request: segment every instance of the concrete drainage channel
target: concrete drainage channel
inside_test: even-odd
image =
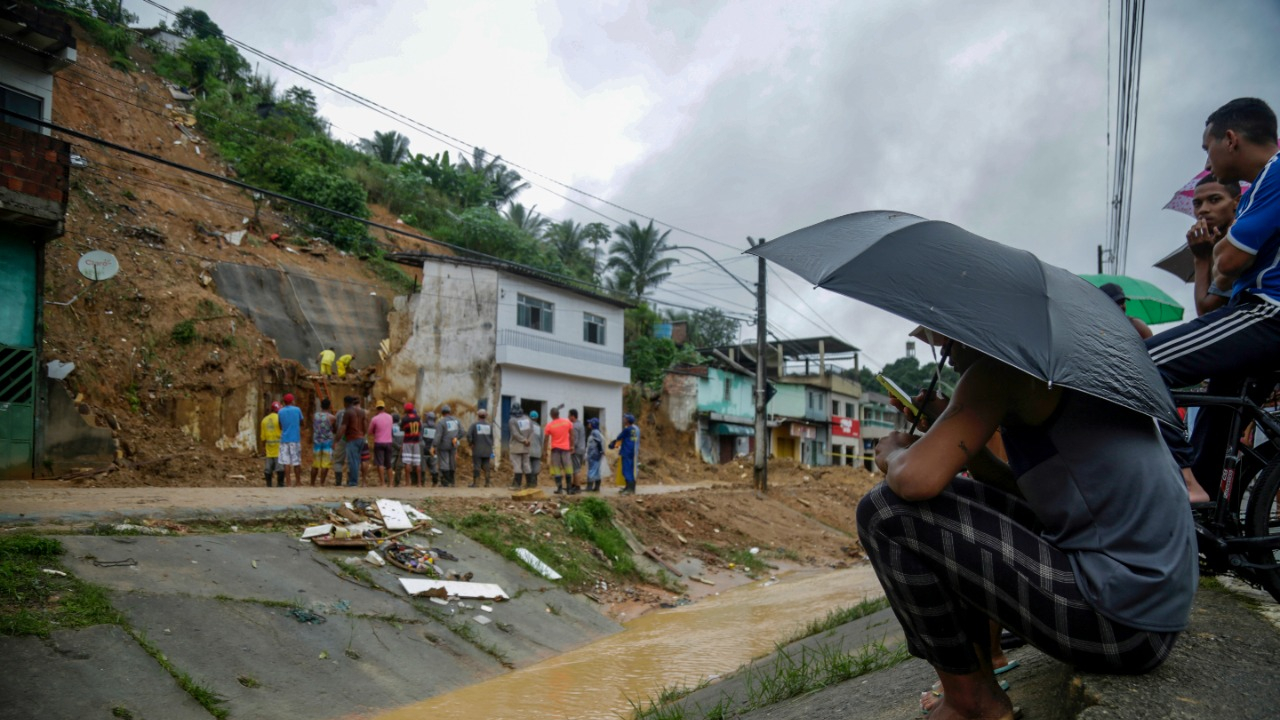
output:
[[[512,599],[491,604],[490,624],[471,622],[481,603],[437,605],[407,596],[389,568],[366,567],[347,573],[338,558],[365,553],[321,550],[280,532],[176,536],[107,535],[59,537],[66,549],[62,565],[81,579],[107,589],[113,606],[122,614],[127,627],[109,625],[54,631],[48,641],[33,637],[0,637],[7,668],[0,676],[0,718],[67,717],[208,718],[211,713],[173,679],[185,677],[218,717],[336,717],[394,708],[461,687],[559,653],[621,629],[590,603],[511,563],[460,534],[451,531],[431,541],[453,555],[478,578],[501,585]]]

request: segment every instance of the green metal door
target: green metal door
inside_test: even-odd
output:
[[[33,460],[37,373],[35,339],[36,304],[40,301],[36,293],[36,248],[33,242],[25,239],[0,237],[0,296],[5,299],[0,305],[0,477],[30,476]]]

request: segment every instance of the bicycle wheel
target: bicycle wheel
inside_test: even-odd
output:
[[[1247,503],[1245,530],[1248,537],[1273,537],[1280,534],[1280,463],[1280,459],[1274,459],[1267,464],[1250,485]],[[1280,603],[1280,569],[1256,569],[1251,571],[1258,584]],[[1249,557],[1250,562],[1274,564],[1280,562],[1280,550],[1250,552]]]

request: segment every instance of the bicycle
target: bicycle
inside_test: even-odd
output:
[[[1274,387],[1280,375],[1248,380],[1238,396],[1207,395],[1195,392],[1173,392],[1174,403],[1179,407],[1224,407],[1232,410],[1228,445],[1223,461],[1217,499],[1192,506],[1203,575],[1231,574],[1266,591],[1280,603],[1280,413],[1269,412],[1250,399],[1250,390],[1256,386]],[[1242,442],[1242,433],[1250,423],[1265,432],[1266,442],[1257,446]]]

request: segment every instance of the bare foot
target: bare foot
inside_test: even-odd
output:
[[[1188,491],[1190,503],[1195,503],[1210,502],[1210,497],[1197,480],[1190,468],[1182,468],[1182,474]]]
[[[1008,696],[997,684],[990,671],[959,675],[938,671],[943,690],[939,703],[929,713],[930,720],[1013,720],[1014,708]]]

